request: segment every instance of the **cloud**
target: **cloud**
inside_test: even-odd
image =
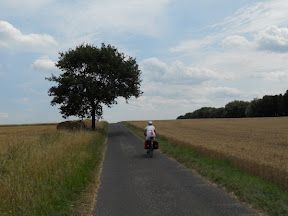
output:
[[[224,87],[216,87],[209,84],[203,84],[195,86],[183,85],[173,85],[166,83],[152,83],[144,88],[148,91],[144,91],[144,95],[136,99],[134,98],[130,99],[128,104],[126,104],[124,99],[119,101],[119,107],[105,110],[104,115],[105,119],[109,118],[118,121],[126,120],[147,119],[167,119],[167,115],[171,118],[176,118],[176,117],[200,108],[204,106],[223,107],[226,103],[231,101],[236,98],[241,99],[244,93],[236,88]],[[115,114],[120,112],[123,111],[123,115],[120,116]],[[139,111],[141,114],[139,117]]]
[[[55,67],[55,62],[51,60],[48,56],[43,56],[39,58],[40,59],[35,60],[31,66],[34,70],[41,71],[49,71],[49,72],[57,69],[56,65]]]
[[[30,100],[29,98],[25,97],[17,99],[14,100],[14,102],[18,104],[28,104]]]
[[[32,11],[48,5],[50,3],[54,1],[55,0],[24,0],[26,1],[12,0],[7,1],[5,0],[0,0],[0,3],[3,8],[10,9],[26,10]]]
[[[175,47],[170,48],[170,52],[193,52],[194,50],[198,50],[202,48],[204,48],[212,44],[215,40],[215,38],[213,37],[206,37],[206,38],[198,40],[194,39],[185,41],[182,41]]]
[[[211,82],[207,82],[200,85],[194,86],[188,86],[182,90],[182,97],[184,94],[184,98],[186,98],[189,100],[193,101],[194,103],[198,102],[203,103],[213,103],[213,101],[217,98],[231,98],[240,97],[244,95],[244,93],[240,90],[236,88],[230,87],[220,86],[222,85],[214,86]],[[180,86],[177,88],[181,88]]]
[[[244,93],[238,89],[237,88],[225,87],[217,86],[219,87],[208,87],[207,89],[207,93],[209,93],[209,95],[213,95],[220,98],[222,97],[225,98],[229,97],[231,98],[236,96],[240,96]]]
[[[246,5],[237,11],[231,16],[225,18],[223,22],[213,25],[212,27],[231,35],[236,34],[242,34],[254,32],[258,32],[275,25],[278,26],[285,25],[287,22],[287,15],[288,5],[286,0],[269,0]]]
[[[222,73],[218,73],[210,69],[194,66],[188,66],[184,65],[181,61],[176,61],[172,62],[170,66],[162,62],[158,59],[154,57],[155,58],[151,58],[145,59],[140,62],[140,67],[143,73],[142,76],[144,81],[148,82],[152,81],[153,82],[167,83],[172,84],[195,85],[203,82],[209,80],[233,79],[233,76],[228,74]]]
[[[288,5],[286,0],[269,0],[261,2],[250,4],[238,10],[231,16],[226,18],[223,22],[207,27],[197,34],[203,34],[202,39],[193,39],[181,41],[175,46],[169,49],[172,52],[182,52],[180,57],[184,56],[189,61],[197,61],[197,68],[204,68],[212,70],[223,79],[207,78],[202,82],[211,81],[214,87],[227,86],[231,87],[236,86],[247,86],[246,92],[244,96],[248,97],[255,86],[259,86],[257,90],[271,88],[267,86],[267,81],[277,81],[279,85],[272,86],[283,91],[287,77],[288,40],[287,15]],[[234,92],[235,97],[242,97],[241,93],[233,90],[226,89],[228,93],[227,97]],[[217,97],[226,94],[222,92],[218,89]],[[231,82],[225,82],[224,76],[229,81],[229,74]],[[204,92],[205,90],[201,87]]]
[[[5,72],[1,72],[0,70],[0,78],[2,78],[6,77],[6,73]]]
[[[162,112],[167,110],[168,112],[172,108],[176,109],[179,105],[180,103],[182,107],[183,106],[188,106],[192,102],[188,100],[183,98],[174,99],[156,95],[154,97],[144,96],[141,97],[136,100],[131,100],[133,101],[129,102],[129,109],[132,110],[142,110],[153,111],[157,112],[158,111]],[[159,107],[161,107],[161,110],[159,110]]]
[[[238,35],[228,36],[222,40],[222,44],[223,48],[228,49],[256,49],[269,51],[276,52],[288,52],[288,28],[280,28],[276,26],[272,26],[262,31],[256,33],[253,40],[249,41],[246,37]]]
[[[254,77],[259,78],[261,78],[268,81],[276,81],[280,82],[278,81],[288,80],[288,71],[277,71],[273,72],[266,72],[255,74]]]
[[[39,47],[37,46],[43,47],[47,47],[56,45],[57,43],[53,37],[49,35],[45,34],[32,34],[34,33],[28,34],[23,34],[23,33],[8,22],[0,20],[0,46],[9,47],[9,48],[14,47],[20,46],[33,47]]]
[[[251,48],[253,46],[251,42],[248,41],[245,37],[237,35],[232,35],[234,36],[227,36],[227,37],[223,39],[222,44],[223,47],[226,48]]]
[[[224,21],[211,26],[206,27],[205,31],[211,33],[200,39],[191,39],[179,42],[179,44],[174,47],[170,48],[170,52],[179,52],[192,53],[196,51],[203,51],[210,48],[214,48],[220,45],[225,49],[229,49],[233,48],[237,49],[241,48],[254,49],[257,47],[262,50],[268,50],[278,52],[284,52],[288,51],[288,29],[283,27],[287,25],[287,15],[288,5],[286,0],[270,0],[268,1],[260,2],[247,5],[235,12],[232,16],[226,17]]]
[[[153,81],[153,75],[150,82],[143,82],[142,89],[144,93],[141,97],[136,100],[129,103],[133,109],[142,110],[140,109],[156,112],[161,106],[161,110],[173,110],[186,109],[184,110],[193,109],[190,107],[198,108],[204,106],[223,106],[228,100],[240,99],[246,96],[244,92],[236,88],[230,87],[223,85],[218,85],[213,81],[206,81],[199,83],[192,84],[188,84],[184,81],[178,83],[165,81],[164,80],[160,81],[159,80]],[[161,61],[154,59],[164,68],[167,68]]]
[[[266,30],[259,32],[257,36],[256,37],[256,41],[258,45],[258,48],[262,50],[267,50],[277,52],[288,52],[288,28],[278,28],[277,26],[273,26],[271,27],[266,29]]]
[[[70,37],[73,35],[78,37],[97,32],[108,32],[115,35],[130,32],[133,34],[139,34],[158,37],[164,25],[161,25],[160,21],[165,15],[165,10],[172,0],[161,0],[155,1],[151,0],[139,1],[122,0],[119,4],[118,0],[97,1],[91,0],[87,1],[77,1],[71,4],[71,2],[61,3],[55,2],[53,6],[55,16],[62,21],[55,26],[59,31],[63,32],[66,36]],[[80,26],[81,26],[81,33],[74,30]]]
[[[7,119],[8,117],[8,113],[1,113],[0,111],[0,119]]]
[[[288,52],[285,54],[287,34],[286,33],[287,29],[282,26],[287,26],[287,2],[280,0],[267,1],[246,6],[239,10],[232,16],[225,19],[224,22],[205,28],[203,32],[197,32],[204,36],[199,39],[191,37],[189,40],[181,41],[169,50],[171,54],[180,53],[177,59],[181,59],[184,55],[188,63],[193,61],[198,63],[193,65],[184,63],[183,58],[181,61],[177,60],[167,64],[157,58],[151,58],[145,59],[139,64],[142,71],[143,86],[144,96],[147,96],[146,106],[152,108],[148,104],[153,100],[156,108],[166,105],[157,104],[152,98],[156,96],[159,101],[171,100],[179,104],[187,106],[186,110],[190,111],[205,106],[221,107],[234,100],[240,100],[251,101],[255,96],[268,94],[270,89],[281,92],[283,88],[287,88],[285,82],[288,78],[287,73],[288,62],[287,64]],[[274,85],[271,81],[277,82],[280,85]],[[151,100],[147,100],[150,96]]]
[[[36,97],[34,96],[40,96],[41,99],[44,99],[45,96],[47,96],[47,89],[45,89],[43,82],[46,82],[42,80],[41,81],[37,80],[37,81],[30,82],[26,82],[18,84],[16,87],[21,90],[22,93],[28,94],[34,98]],[[28,100],[26,99],[21,99],[24,100]],[[22,101],[20,100],[18,99],[18,101]],[[39,99],[36,100],[39,101]]]

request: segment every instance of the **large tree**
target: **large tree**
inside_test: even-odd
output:
[[[64,118],[71,116],[76,116],[82,118],[92,118],[92,128],[95,129],[95,122],[96,118],[101,118],[103,114],[102,106],[105,105],[110,106],[117,103],[116,99],[119,97],[124,97],[127,101],[131,96],[139,97],[142,93],[140,90],[140,76],[141,72],[138,68],[138,64],[136,63],[136,59],[125,55],[117,50],[114,46],[102,44],[100,48],[88,44],[86,45],[82,44],[73,49],[69,49],[68,51],[59,53],[59,59],[56,65],[63,72],[58,76],[53,75],[46,79],[57,83],[58,85],[50,88],[48,92],[49,96],[53,96],[52,105],[60,104],[60,112]]]

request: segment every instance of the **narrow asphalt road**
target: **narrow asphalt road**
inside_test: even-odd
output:
[[[224,192],[212,185],[195,174],[190,170],[170,159],[157,150],[151,159],[147,157],[143,148],[143,143],[140,139],[136,137],[120,123],[109,124],[109,131],[107,143],[107,150],[103,164],[103,168],[101,176],[101,184],[98,190],[98,194],[93,215],[98,216],[140,216],[145,215],[149,216],[160,215],[166,216],[170,215],[189,216],[199,215],[204,216],[218,216],[257,215],[252,210]]]

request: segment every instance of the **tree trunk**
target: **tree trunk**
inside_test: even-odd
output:
[[[91,112],[92,120],[92,130],[95,130],[96,126],[95,127],[95,122],[96,118],[95,120],[96,110],[94,106],[92,108],[92,114]]]

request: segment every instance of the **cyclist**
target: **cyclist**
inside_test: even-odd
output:
[[[152,137],[156,137],[156,130],[154,126],[153,125],[152,121],[149,121],[147,126],[146,127],[144,131],[144,135],[146,136],[146,140],[149,140],[151,136]]]
[[[145,150],[147,146],[147,143],[150,139],[151,137],[155,138],[156,136],[156,130],[154,126],[153,125],[152,121],[149,121],[147,126],[146,127],[144,131],[144,136],[146,136],[145,147],[144,146]],[[147,152],[148,154],[148,151]]]

